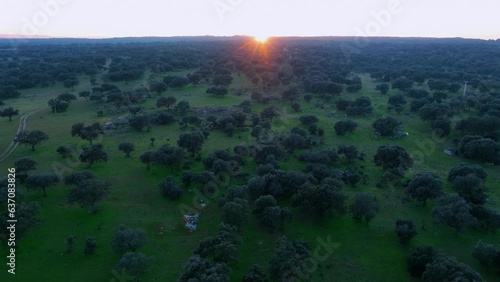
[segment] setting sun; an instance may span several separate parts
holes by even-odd
[[[255,37],[254,35],[254,39],[258,42],[261,43],[265,43],[269,38],[269,36],[261,35],[256,35]]]

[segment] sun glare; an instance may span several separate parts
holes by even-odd
[[[269,37],[264,35],[257,35],[253,37],[255,38],[254,39],[258,42],[262,44],[266,42],[267,41]]]

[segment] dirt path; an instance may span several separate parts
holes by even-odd
[[[26,127],[26,119],[40,110],[37,110],[30,113],[26,114],[21,117],[16,135],[13,140],[9,146],[0,157],[0,162],[4,161],[16,148],[18,146],[18,142],[15,141],[16,136],[20,133],[24,131]]]

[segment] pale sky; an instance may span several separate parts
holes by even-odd
[[[302,0],[96,0],[0,0],[0,34],[34,35],[64,37],[115,37],[138,36],[245,35],[274,36],[384,36],[455,37],[493,39],[500,39],[500,0]]]

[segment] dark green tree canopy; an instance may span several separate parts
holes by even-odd
[[[160,188],[162,196],[168,198],[172,200],[176,200],[179,199],[182,194],[183,190],[178,186],[176,180],[171,176],[169,176],[166,178],[158,184],[159,189]]]
[[[422,281],[430,282],[433,281],[475,281],[480,282],[484,281],[479,273],[475,271],[469,266],[465,264],[457,262],[455,258],[448,256],[444,254],[437,254],[433,260],[427,265],[425,270],[422,275]]]
[[[269,264],[269,268],[270,278],[279,281],[289,281],[302,274],[306,266],[306,262],[311,256],[310,248],[309,244],[304,241],[296,240],[290,240],[283,236],[277,240],[276,248]]]
[[[125,273],[132,275],[137,276],[145,272],[150,266],[152,262],[152,259],[148,257],[144,254],[139,252],[126,252],[122,257],[115,266],[115,270],[122,274],[122,270],[125,270]]]
[[[391,136],[395,134],[396,132],[400,127],[402,123],[398,120],[394,118],[390,117],[386,117],[388,118],[380,118],[375,121],[372,125],[375,130],[375,132],[381,135],[382,136]]]
[[[339,121],[334,124],[334,129],[337,135],[343,136],[344,135],[347,133],[353,133],[358,126],[359,125],[355,122],[351,120],[341,120],[343,121]]]
[[[500,163],[500,157],[499,159],[500,149],[500,145],[492,139],[488,138],[484,138],[480,136],[476,135],[477,136],[465,135],[461,140],[458,147],[458,151],[466,158],[479,160],[487,162],[492,162],[496,164]]]
[[[403,147],[396,145],[383,145],[378,148],[376,154],[374,157],[374,161],[377,166],[381,166],[384,170],[389,171],[397,175],[403,175],[405,170],[410,169],[413,165],[413,160]]]
[[[423,206],[425,206],[428,199],[436,199],[443,195],[442,186],[443,182],[438,175],[432,172],[423,172],[415,175],[408,185],[406,189],[406,194],[412,198],[422,201]]]
[[[465,176],[459,176],[454,179],[452,183],[452,188],[457,192],[459,196],[466,200],[468,202],[475,205],[482,205],[486,203],[487,195],[487,188],[483,184],[482,180],[473,174],[468,174]]]
[[[427,265],[431,263],[434,259],[437,253],[431,246],[422,246],[415,249],[408,255],[407,260],[408,271],[412,277],[420,278],[424,272]]]
[[[42,189],[44,196],[47,196],[46,189],[47,188],[53,185],[58,182],[59,182],[59,180],[55,174],[49,173],[43,173],[41,174],[28,176],[25,181],[27,188],[32,189]]]
[[[0,109],[0,117],[8,117],[10,122],[12,120],[12,116],[19,115],[19,110],[12,107],[6,107],[8,108]]]
[[[280,113],[278,109],[274,106],[270,106],[265,108],[261,111],[260,116],[263,119],[269,119],[271,120],[280,116]]]
[[[226,263],[233,262],[237,261],[238,255],[237,247],[242,244],[243,240],[238,234],[237,227],[223,223],[220,224],[218,233],[212,237],[208,237],[202,240],[199,244],[198,248],[194,252],[194,254],[206,259],[210,259],[216,262],[222,262]]]
[[[128,158],[129,156],[130,158],[130,153],[134,151],[135,149],[135,145],[133,143],[129,142],[121,142],[118,146],[118,148],[119,150],[124,152]]]
[[[97,145],[92,145],[88,147],[85,147],[79,157],[79,160],[82,162],[88,163],[90,168],[94,163],[99,162],[105,162],[108,160],[108,156],[106,152],[104,152],[102,144],[95,144]]]
[[[172,96],[167,96],[169,97],[160,97],[157,101],[156,105],[159,109],[161,107],[165,107],[168,109],[177,102],[176,98]]]
[[[356,146],[352,145],[339,145],[338,149],[337,151],[339,155],[343,155],[345,159],[348,163],[352,163],[353,162],[357,159],[360,158],[360,155],[358,150]]]
[[[118,254],[124,254],[128,252],[135,252],[139,248],[145,244],[146,240],[145,236],[145,232],[141,229],[137,229],[129,228],[122,224],[116,230],[113,237],[111,244],[113,250]]]
[[[329,179],[325,177],[321,185],[317,186],[307,183],[302,186],[292,198],[292,205],[299,207],[301,211],[310,215],[313,216],[323,217],[333,211],[342,216],[346,212],[345,201],[347,197],[338,182],[334,181],[329,181]]]
[[[388,94],[386,93],[389,91],[390,87],[387,83],[383,83],[381,84],[377,84],[375,88],[375,90],[379,91],[382,95]]]
[[[192,157],[194,154],[200,150],[205,140],[205,137],[202,132],[198,131],[193,131],[195,132],[185,133],[181,133],[181,134],[177,143],[178,146],[184,148],[188,151],[192,153]]]
[[[215,96],[222,96],[222,97],[228,94],[228,89],[224,86],[213,86],[208,88],[207,87],[206,93]]]
[[[242,282],[269,282],[269,281],[266,274],[262,268],[258,265],[252,265],[252,266],[248,271],[242,278]]]
[[[38,163],[34,158],[30,157],[24,157],[14,161],[14,166],[16,169],[17,174],[25,172],[23,173],[25,173],[31,170],[35,170],[37,167]]]
[[[198,255],[192,255],[185,266],[182,274],[178,280],[180,282],[205,281],[230,282],[230,269],[226,263],[220,262],[212,262]]]
[[[66,111],[70,104],[67,102],[63,100],[59,99],[50,99],[48,102],[48,106],[51,108],[53,113],[61,113],[66,112]]]
[[[455,229],[455,235],[467,228],[476,224],[477,220],[471,215],[471,205],[467,203],[464,199],[459,196],[455,194],[453,194],[440,199],[440,205],[432,210],[432,214],[434,218],[437,222],[446,226],[451,227]]]
[[[95,177],[91,171],[84,170],[86,171],[80,171],[74,172],[68,175],[64,178],[64,181],[66,185],[78,185],[85,180],[92,179]]]
[[[489,267],[494,266],[498,272],[500,269],[500,251],[495,246],[491,244],[485,243],[480,240],[473,246],[473,250],[472,255],[475,259],[479,261],[481,265],[488,268]]]
[[[95,203],[102,199],[108,192],[110,184],[105,181],[93,179],[84,179],[79,184],[72,187],[68,195],[68,201],[70,204],[74,203],[78,203],[82,207],[88,207],[93,214],[97,211],[95,208]]]
[[[350,208],[353,218],[360,221],[364,219],[366,222],[370,222],[376,215],[376,211],[378,210],[378,204],[376,198],[372,194],[366,193],[358,193],[355,197],[354,201]]]
[[[21,144],[23,144],[31,146],[31,150],[34,151],[36,146],[49,139],[48,135],[42,131],[40,130],[34,130],[32,131],[24,131],[18,134],[16,138],[17,142]]]
[[[78,123],[72,126],[71,133],[72,137],[77,136],[85,140],[89,141],[91,145],[93,140],[97,139],[100,135],[104,133],[103,128],[100,123],[96,123],[91,124],[93,125],[86,126],[82,123]]]
[[[65,93],[58,95],[57,99],[61,100],[65,102],[70,103],[77,100],[77,97],[73,94],[68,93]]]
[[[184,115],[189,112],[190,108],[191,108],[189,102],[185,101],[179,101],[177,104],[175,109],[182,115]]]
[[[448,181],[453,182],[457,177],[461,176],[465,176],[469,174],[472,174],[476,176],[484,181],[486,179],[487,175],[486,171],[480,166],[475,164],[472,164],[462,163],[457,166],[453,167],[450,171],[447,178]]]
[[[417,235],[417,233],[415,225],[413,221],[414,220],[406,220],[398,219],[396,222],[395,230],[399,239],[402,244],[407,244],[410,240],[412,238]]]
[[[221,216],[222,222],[231,225],[236,226],[238,229],[241,225],[247,221],[248,213],[248,205],[247,201],[239,198],[236,198],[231,201],[226,203],[221,210]]]

